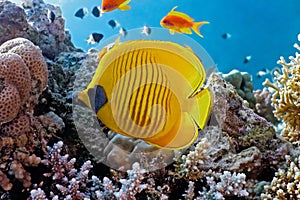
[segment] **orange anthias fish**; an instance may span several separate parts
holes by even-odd
[[[209,24],[210,23],[206,21],[198,22],[194,22],[194,19],[184,13],[176,11],[174,10],[178,7],[176,6],[161,20],[160,25],[165,28],[169,29],[170,33],[173,34],[176,32],[181,33],[192,34],[191,28],[198,36],[203,37],[199,30],[200,27],[205,24]]]
[[[78,98],[86,105],[95,111],[96,115],[108,128],[117,133],[133,138],[137,138],[160,148],[177,149],[181,149],[186,147],[194,142],[198,135],[198,128],[203,129],[208,119],[214,98],[208,87],[202,87],[206,78],[206,73],[201,61],[195,53],[191,49],[172,42],[151,40],[132,40],[119,44],[119,37],[113,46],[110,49],[106,48],[99,53],[100,62],[97,69],[92,79],[87,88],[78,94]]]
[[[129,10],[131,7],[127,4],[132,0],[102,0],[102,4],[101,9],[102,12],[109,12],[114,10],[117,9],[124,11],[125,10]]]

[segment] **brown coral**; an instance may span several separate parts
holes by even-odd
[[[0,124],[9,122],[15,118],[20,111],[25,102],[29,99],[31,93],[36,96],[36,100],[38,95],[46,85],[48,78],[47,65],[43,57],[39,48],[35,46],[32,42],[24,38],[16,38],[3,43],[0,47]]]
[[[21,104],[22,104],[26,101],[30,94],[31,86],[31,80],[30,73],[28,68],[20,56],[14,53],[2,53],[4,54],[0,54],[0,76],[3,80],[4,83],[14,85],[18,90],[20,96]]]
[[[48,72],[47,65],[42,54],[40,49],[31,42],[29,40],[22,38],[16,38],[3,43],[0,47],[0,52],[3,53],[7,52],[14,53],[15,53],[22,57],[23,60],[26,64],[30,72],[32,80],[32,83],[33,89],[36,89],[38,93],[42,91],[45,87],[47,83],[48,79]]]
[[[9,123],[3,124],[1,128],[2,133],[7,136],[12,136],[16,137],[19,136],[24,133],[28,131],[29,131],[30,121],[29,122],[29,118],[27,115],[23,115],[23,114],[13,120]]]
[[[0,124],[3,123],[8,122],[14,119],[17,115],[20,108],[20,104],[21,104],[20,100],[19,93],[16,87],[12,85],[8,85],[4,84],[4,85],[0,83]],[[1,78],[0,80],[1,82]]]

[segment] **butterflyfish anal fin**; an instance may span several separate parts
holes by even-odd
[[[166,134],[161,137],[158,136],[145,140],[151,144],[160,148],[173,149],[173,150],[186,148],[194,142],[198,136],[198,129],[197,125],[193,120],[189,113],[185,112],[183,112],[181,117],[172,129]]]
[[[202,130],[205,126],[209,118],[212,105],[213,101],[213,96],[211,92],[208,88],[202,89],[199,93],[192,97],[191,98],[193,99],[190,99],[196,102],[192,105],[191,106],[191,111],[189,111],[193,119]]]
[[[87,93],[89,97],[90,101],[91,108],[97,113],[101,108],[107,101],[107,98],[104,90],[102,86],[96,85],[95,87],[88,89]]]

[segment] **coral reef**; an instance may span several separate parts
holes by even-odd
[[[23,0],[23,10],[21,7],[17,6],[9,1],[5,0],[6,1],[0,1],[0,36],[1,34],[0,44],[8,40],[19,37],[27,38],[42,49],[43,54],[49,58],[54,59],[60,52],[67,51],[76,51],[76,49],[71,42],[70,35],[64,28],[65,22],[61,15],[61,11],[59,7],[53,5],[47,4],[42,1],[38,0]],[[49,21],[47,16],[48,10],[53,12],[55,15],[54,21]]]
[[[276,124],[279,122],[276,117],[275,117],[273,112],[274,110],[273,106],[271,105],[272,101],[272,93],[266,88],[261,89],[263,90],[258,90],[254,91],[254,95],[257,100],[257,102],[255,105],[255,112],[266,119],[270,122],[274,124]]]
[[[3,55],[7,55],[4,53],[11,53],[5,57],[8,57],[3,59],[3,65],[7,65],[10,71],[7,71],[7,74],[12,73],[17,71],[13,69],[18,67],[20,61],[10,55],[15,54],[19,55],[29,70],[30,74],[30,78],[27,74],[24,75],[20,74],[16,75],[12,74],[10,76],[17,78],[19,78],[18,83],[21,87],[21,81],[24,81],[25,87],[26,87],[26,81],[29,82],[29,80],[25,80],[25,78],[31,79],[31,93],[32,92],[40,93],[45,87],[47,83],[48,79],[48,72],[47,65],[40,49],[36,46],[30,41],[24,38],[17,38],[4,42],[0,47],[0,53]],[[19,69],[19,73],[23,73],[23,69]],[[27,89],[27,94],[30,89],[26,88]],[[24,78],[22,79],[20,81],[20,78]]]
[[[276,172],[274,177],[270,185],[266,185],[265,188],[266,192],[261,194],[261,198],[265,200],[278,199],[286,200],[289,199],[299,199],[300,197],[299,190],[300,192],[300,164],[300,158],[299,153],[295,156],[286,155],[286,165],[282,168],[281,168]]]
[[[222,77],[227,81],[231,83],[235,88],[238,94],[245,100],[249,103],[249,107],[252,108],[254,108],[256,103],[256,99],[253,93],[253,84],[251,80],[252,79],[250,74],[247,72],[239,72],[239,71],[234,69],[227,74],[222,74]]]
[[[19,112],[22,118],[13,122],[13,124],[20,124],[20,121],[23,121],[23,125],[26,120],[24,119],[26,115],[20,113],[23,112],[33,112],[33,107],[36,103],[39,95],[46,85],[48,77],[47,65],[40,51],[40,49],[28,40],[23,38],[14,38],[16,39],[9,40],[3,43],[0,47],[0,62],[1,94],[1,107],[0,124],[9,122],[16,118]],[[7,124],[5,130],[9,130]]]
[[[31,174],[25,169],[28,167],[36,167],[40,162],[40,157],[36,155],[38,148],[46,145],[42,135],[40,123],[33,114],[40,94],[46,85],[48,77],[47,65],[41,53],[40,49],[28,40],[23,38],[16,38],[5,42],[0,47],[0,79],[1,97],[0,106],[1,110],[0,125],[0,136],[1,140],[0,151],[1,158],[0,162],[1,180],[2,178],[1,187],[5,190],[11,190],[14,182],[19,181],[25,189],[31,185]]]
[[[97,57],[98,51],[94,49],[84,52],[74,48],[70,41],[70,37],[64,29],[64,21],[59,7],[47,4],[40,0],[24,0],[21,8],[8,1],[0,1],[0,81],[0,198],[9,200],[81,199],[188,199],[259,199],[294,199],[298,197],[299,153],[286,139],[297,145],[299,123],[296,115],[298,103],[296,97],[298,92],[299,53],[287,64],[282,58],[279,64],[283,64],[282,74],[277,74],[276,84],[268,84],[276,90],[272,98],[266,89],[254,92],[257,102],[254,97],[250,74],[234,71],[225,76],[226,81],[216,74],[211,74],[207,83],[214,95],[214,104],[211,118],[206,128],[201,131],[195,143],[188,148],[181,151],[166,151],[152,146],[140,140],[135,140],[112,132],[96,119],[94,113],[76,103],[76,91],[83,89],[90,80],[97,66]],[[271,102],[275,107],[275,116],[285,122],[284,139],[274,131]],[[48,20],[47,11],[52,11],[55,15],[54,20]],[[271,185],[264,186],[272,180]]]
[[[13,3],[5,0],[6,1],[0,1],[0,33],[1,37],[0,40],[0,44],[1,44],[6,41],[17,37],[24,37],[29,39],[31,34],[33,33],[34,35],[34,29],[27,23],[26,14],[24,10]]]
[[[278,119],[284,122],[285,126],[281,134],[287,140],[296,145],[299,145],[300,137],[300,118],[299,114],[300,110],[300,104],[299,100],[300,90],[300,78],[299,74],[300,70],[300,55],[297,51],[295,57],[291,56],[289,58],[291,62],[287,62],[282,56],[277,63],[282,66],[281,73],[275,73],[275,83],[272,84],[268,79],[263,84],[275,90],[275,92],[272,97],[272,105],[275,109],[274,114]],[[300,47],[297,43],[293,46],[300,51]]]

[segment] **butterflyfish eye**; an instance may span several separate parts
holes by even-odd
[[[102,10],[106,10],[107,9],[105,5],[102,9]]]

